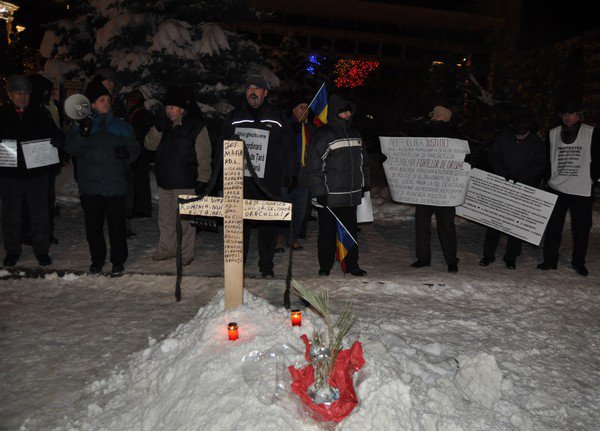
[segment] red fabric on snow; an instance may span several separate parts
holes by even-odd
[[[357,340],[350,348],[339,352],[334,363],[334,367],[328,383],[340,391],[340,398],[327,407],[323,404],[315,404],[307,394],[307,389],[314,381],[314,368],[311,364],[299,369],[290,365],[289,369],[293,380],[291,387],[293,392],[297,394],[316,420],[340,422],[352,412],[358,401],[353,385],[352,374],[362,368],[365,363],[362,352],[362,344]],[[310,361],[309,353],[311,345],[305,333],[301,337],[306,346],[305,358]]]

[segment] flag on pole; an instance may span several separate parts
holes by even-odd
[[[327,91],[324,82],[317,92],[315,96],[309,105],[309,110],[314,113],[314,117],[313,122],[316,126],[320,127],[325,124],[327,124],[327,116],[328,106]]]
[[[296,141],[298,152],[299,152],[298,157],[301,162],[301,166],[306,166],[306,155],[308,150],[309,136],[309,130],[303,122],[301,125],[300,132],[296,134]]]
[[[357,246],[357,242],[338,218],[329,207],[327,207],[336,220],[337,235],[336,244],[336,258],[340,263],[343,272],[346,273],[346,265],[345,258],[352,247]]]

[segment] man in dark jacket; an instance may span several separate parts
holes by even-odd
[[[92,80],[87,86],[85,94],[91,102],[92,118],[86,118],[73,125],[67,134],[66,149],[72,157],[77,157],[78,169],[78,181],[81,203],[84,211],[86,235],[91,255],[90,273],[99,274],[105,262],[107,250],[103,230],[104,220],[107,220],[110,245],[110,260],[112,264],[111,276],[122,276],[128,255],[126,232],[126,214],[125,197],[129,166],[139,155],[139,147],[135,139],[132,128],[122,120],[114,117],[111,112],[111,99],[109,91],[97,80]]]
[[[327,124],[317,130],[311,140],[307,165],[311,193],[321,207],[318,211],[319,232],[318,237],[319,276],[328,276],[334,262],[336,249],[337,217],[355,239],[357,235],[357,223],[356,210],[361,201],[365,191],[370,187],[370,181],[367,155],[360,133],[351,126],[351,119],[356,105],[335,94],[330,97],[328,104]],[[358,245],[350,248],[345,258],[346,272],[356,276],[363,276],[367,273],[358,266]]]
[[[285,178],[294,178],[298,169],[292,131],[288,120],[284,115],[281,109],[267,102],[268,84],[263,76],[253,75],[246,80],[245,103],[231,112],[223,124],[220,141],[240,139],[244,141],[250,155],[255,176],[247,169],[244,175],[244,197],[249,199],[278,200]],[[258,236],[259,270],[264,278],[274,277],[273,264],[277,233],[277,222],[257,221]],[[244,221],[244,262],[246,261],[250,239],[251,226],[250,222]]]
[[[23,202],[27,204],[31,229],[31,241],[34,253],[42,266],[50,265],[52,261],[49,255],[49,215],[48,200],[50,172],[57,165],[51,165],[28,169],[23,155],[23,144],[29,141],[45,139],[54,142],[61,133],[55,126],[51,118],[42,112],[39,106],[30,105],[30,97],[32,90],[32,85],[24,76],[16,75],[9,79],[6,89],[10,102],[0,108],[0,144],[4,147],[3,152],[16,152],[16,166],[5,166],[0,168],[0,198],[2,202],[2,227],[6,256],[3,261],[3,266],[14,266],[19,259],[22,249],[21,227]]]
[[[144,144],[149,151],[155,151],[156,180],[159,187],[159,205],[158,218],[160,237],[158,248],[152,259],[157,260],[164,260],[175,257],[177,244],[176,227],[178,204],[178,195],[183,194],[206,195],[209,180],[211,176],[211,143],[207,128],[200,113],[190,114],[186,94],[182,88],[172,87],[167,90],[164,102],[166,116],[158,115],[155,124],[147,133]],[[194,259],[196,231],[189,220],[181,220],[182,234],[182,264],[187,265]]]
[[[516,118],[512,127],[508,130],[501,132],[495,139],[488,154],[489,165],[493,173],[503,177],[508,181],[518,182],[534,187],[540,187],[541,178],[548,160],[545,145],[536,133],[537,129],[535,120],[529,113],[523,113]],[[495,261],[495,252],[499,243],[500,231],[487,227],[483,250],[483,257],[479,262],[479,266],[486,266]],[[503,259],[507,268],[514,270],[516,266],[516,259],[521,253],[521,240],[512,236],[508,235],[505,253]]]
[[[128,204],[128,219],[142,217],[152,217],[151,189],[150,182],[149,166],[152,155],[144,146],[144,140],[147,133],[154,123],[154,119],[152,113],[144,107],[144,96],[139,90],[135,90],[127,95],[127,122],[133,127],[136,139],[141,149],[140,155],[136,161],[131,165],[131,186],[128,190],[128,199],[132,199]],[[128,235],[136,235],[132,232],[128,232]]]
[[[455,207],[449,207],[426,205],[416,205],[415,214],[415,239],[417,260],[410,265],[416,269],[431,265],[431,220],[434,213],[436,218],[437,231],[445,261],[450,273],[458,272],[457,242],[456,229],[454,220],[455,216]],[[425,134],[429,137],[437,137],[456,138],[457,134],[451,125],[452,110],[438,104],[429,115],[431,120]]]

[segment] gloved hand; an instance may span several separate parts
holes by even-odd
[[[64,134],[61,132],[52,137],[50,143],[53,147],[60,149],[62,149],[64,145],[65,139]]]
[[[291,193],[292,191],[296,189],[297,185],[297,181],[299,180],[295,176],[293,177],[287,181],[287,184],[283,184],[287,187],[287,193]]]
[[[160,113],[155,116],[154,122],[154,126],[157,131],[162,133],[170,124],[171,122],[169,118],[163,113]]]
[[[93,123],[93,119],[89,117],[86,117],[79,122],[79,131],[81,136],[86,137],[90,136]]]
[[[320,195],[316,197],[316,200],[318,204],[324,207],[326,207],[328,203],[328,195],[326,194],[322,195]]]
[[[208,184],[206,182],[202,182],[198,181],[196,183],[195,190],[195,194],[199,197],[203,198],[206,195],[207,191]]]
[[[114,152],[115,156],[119,159],[126,159],[130,157],[130,153],[126,147],[124,146],[118,146],[114,148]]]

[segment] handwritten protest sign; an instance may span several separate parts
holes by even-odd
[[[502,177],[477,169],[473,169],[465,203],[456,208],[456,214],[460,216],[477,222],[526,241],[535,245],[539,244],[556,201],[556,195],[523,184],[507,181]]]
[[[18,167],[17,156],[17,140],[0,140],[0,167]]]
[[[465,200],[471,166],[464,161],[465,155],[470,153],[467,141],[449,138],[407,137],[380,137],[381,148],[387,159],[383,165],[390,190],[392,200],[399,202],[438,206],[456,206],[462,204]]]
[[[58,150],[52,146],[49,139],[41,139],[43,140],[25,141],[21,143],[27,169],[29,169],[51,165],[59,163],[59,159]]]

